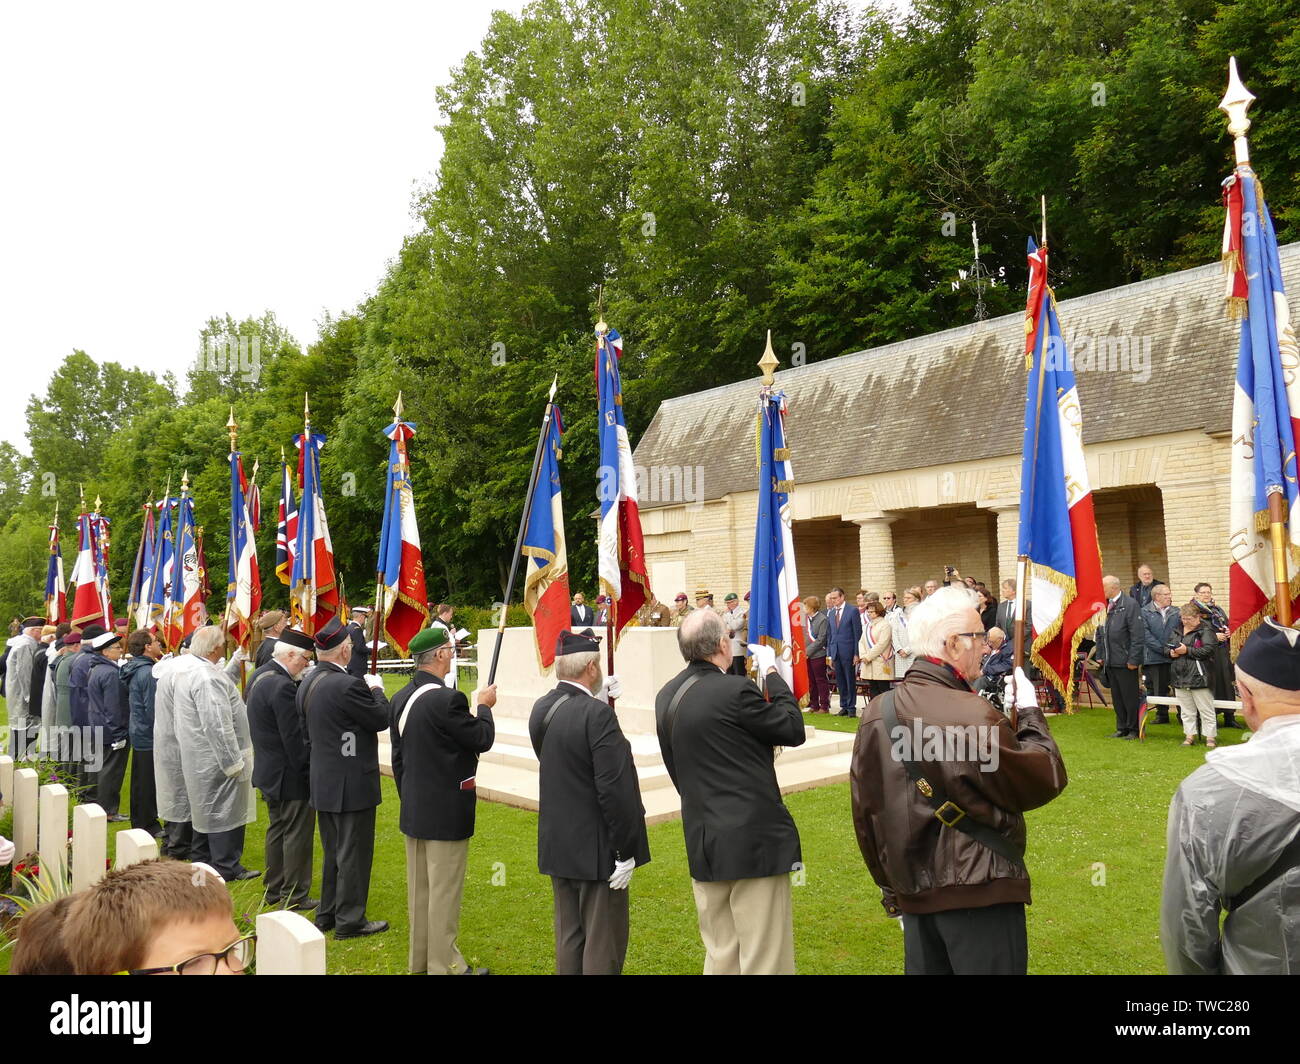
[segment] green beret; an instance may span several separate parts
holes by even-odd
[[[409,645],[409,652],[414,656],[437,648],[449,642],[448,632],[443,627],[431,627],[422,630],[412,639]]]

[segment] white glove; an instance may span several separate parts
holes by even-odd
[[[112,743],[110,749],[113,751],[117,751],[123,749],[127,744],[127,740],[122,740],[116,743]]]
[[[237,646],[233,654],[231,655],[230,664],[235,664],[246,660],[247,655],[242,645],[241,646]]]
[[[384,686],[382,678],[376,674],[366,673],[363,677],[368,687],[374,690],[382,691]]]
[[[761,685],[767,673],[768,669],[776,667],[776,655],[774,649],[766,644],[756,644],[748,644],[748,649],[755,663],[758,678]]]
[[[610,674],[606,679],[603,691],[603,695],[606,699],[611,698],[616,700],[622,698],[622,689],[621,680],[615,674]]]
[[[615,868],[609,880],[609,887],[614,890],[622,890],[628,888],[635,866],[635,859],[631,858],[623,861],[616,861]]]
[[[15,847],[14,843],[0,835],[0,867],[7,866],[13,859],[15,852]]]
[[[1004,681],[1004,689],[1003,702],[1005,708],[1014,705],[1018,709],[1039,708],[1034,687],[1021,668],[1017,667],[1014,672],[1014,676],[1007,676]]]

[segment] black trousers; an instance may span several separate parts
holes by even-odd
[[[306,799],[285,801],[267,801],[270,822],[265,840],[267,898],[272,904],[285,900],[291,907],[302,905],[309,897],[311,884],[316,821],[316,815]]]
[[[840,709],[854,713],[856,708],[856,670],[851,653],[838,656],[833,659],[834,668],[839,696]]]
[[[1148,695],[1160,697],[1170,696],[1172,690],[1170,685],[1171,663],[1154,663],[1143,666],[1146,690]],[[1156,722],[1161,723],[1169,723],[1169,706],[1156,706]]]
[[[1116,730],[1124,734],[1138,734],[1138,711],[1139,695],[1138,670],[1123,667],[1106,667],[1106,673],[1116,717]]]
[[[622,973],[629,937],[629,890],[612,890],[606,880],[588,881],[553,877],[556,975],[617,975]]]
[[[104,745],[102,767],[96,775],[95,800],[108,816],[118,815],[120,807],[122,785],[130,755],[129,743],[116,750],[106,741]]]
[[[156,836],[161,829],[158,821],[155,774],[152,749],[148,750],[133,750],[131,761],[130,805],[131,827],[148,831]]]
[[[191,860],[202,861],[211,865],[223,879],[230,880],[245,869],[241,861],[245,838],[245,826],[225,831],[209,833],[193,832],[192,855]]]
[[[321,900],[315,914],[318,922],[333,920],[336,929],[348,932],[359,930],[366,923],[366,910],[373,857],[376,813],[374,807],[365,810],[337,813],[317,812],[323,851]]]
[[[194,849],[195,835],[193,831],[191,822],[170,821],[165,824],[162,856],[187,861],[195,858]]]
[[[731,666],[727,670],[729,674],[744,676],[746,675],[746,656],[743,654],[739,655],[733,655]]]
[[[906,914],[903,918],[905,975],[1023,975],[1027,973],[1027,938],[1024,905],[1020,903],[1006,903],[987,907],[960,909],[921,915]]]

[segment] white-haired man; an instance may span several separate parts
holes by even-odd
[[[705,974],[795,974],[790,872],[802,867],[799,833],[780,793],[773,762],[774,747],[802,745],[807,740],[801,711],[790,689],[777,672],[771,648],[750,644],[768,698],[750,679],[726,673],[732,659],[731,644],[719,615],[703,608],[687,615],[678,631],[679,648],[688,665],[659,692],[656,701],[657,734],[666,767],[682,801],[682,821],[701,937],[706,949]],[[856,610],[847,606],[845,614],[856,620]]]
[[[260,791],[268,807],[269,823],[266,835],[266,893],[268,902],[304,912],[315,908],[319,900],[310,898],[316,818],[310,803],[309,771],[310,753],[296,703],[297,685],[312,656],[315,643],[303,632],[281,628],[272,646],[270,660],[251,675],[244,694],[254,755],[253,786]]]
[[[1253,733],[1250,743],[1213,750],[1177,790],[1169,812],[1165,874],[1161,898],[1161,940],[1170,974],[1296,974],[1300,969],[1300,703],[1300,633],[1267,619],[1245,643],[1237,660],[1236,675],[1246,724]]]
[[[603,693],[617,700],[622,690],[615,675],[605,685],[600,664],[599,644],[589,628],[583,632],[563,631],[557,639],[555,666],[557,686],[536,702],[529,720],[530,738],[540,766],[538,837],[538,868],[553,881],[556,974],[621,974],[629,937],[629,885],[635,867],[651,860],[638,779],[631,748],[608,701],[598,697]]]
[[[1014,698],[1019,714],[1018,729],[969,686],[980,675],[985,636],[974,591],[954,586],[939,589],[917,606],[908,623],[915,660],[902,684],[869,702],[858,730],[851,766],[851,800],[858,845],[881,892],[885,912],[903,919],[905,971],[909,974],[1024,974],[1028,964],[1024,906],[1030,902],[1030,879],[1024,863],[1025,829],[1023,813],[1053,799],[1067,785],[1064,763],[1022,670],[1007,679],[1006,705]]]
[[[173,721],[194,836],[192,859],[210,863],[226,881],[254,879],[262,873],[243,867],[242,860],[246,824],[256,821],[256,803],[252,785],[253,751],[245,706],[231,677],[221,666],[225,637],[221,627],[209,625],[194,630],[189,656],[200,664],[177,677]]]

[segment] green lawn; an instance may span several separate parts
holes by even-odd
[[[1029,910],[1030,970],[1037,973],[1162,973],[1158,917],[1167,807],[1177,784],[1204,760],[1204,747],[1182,748],[1179,725],[1154,726],[1144,744],[1108,739],[1115,722],[1109,709],[1050,719],[1071,779],[1059,800],[1029,815],[1029,863],[1035,903]],[[801,833],[807,880],[794,888],[797,966],[802,973],[899,973],[903,962],[899,924],[885,917],[853,836],[847,783],[791,795],[786,799]],[[499,973],[547,973],[554,962],[549,881],[536,873],[536,814],[480,801],[476,836],[471,844],[459,942],[469,961]],[[630,973],[699,973],[703,964],[680,824],[676,821],[649,828],[652,863],[637,870],[631,887],[632,929],[626,970]],[[407,930],[403,841],[397,828],[398,802],[392,781],[384,778],[368,916],[390,921],[389,933],[328,945],[330,973],[404,973]],[[245,856],[247,867],[264,868],[265,805],[256,824],[249,826]],[[820,716],[807,718],[819,728],[854,730],[856,720]],[[1224,743],[1238,742],[1242,732],[1225,731]],[[387,677],[391,693],[405,678]]]

